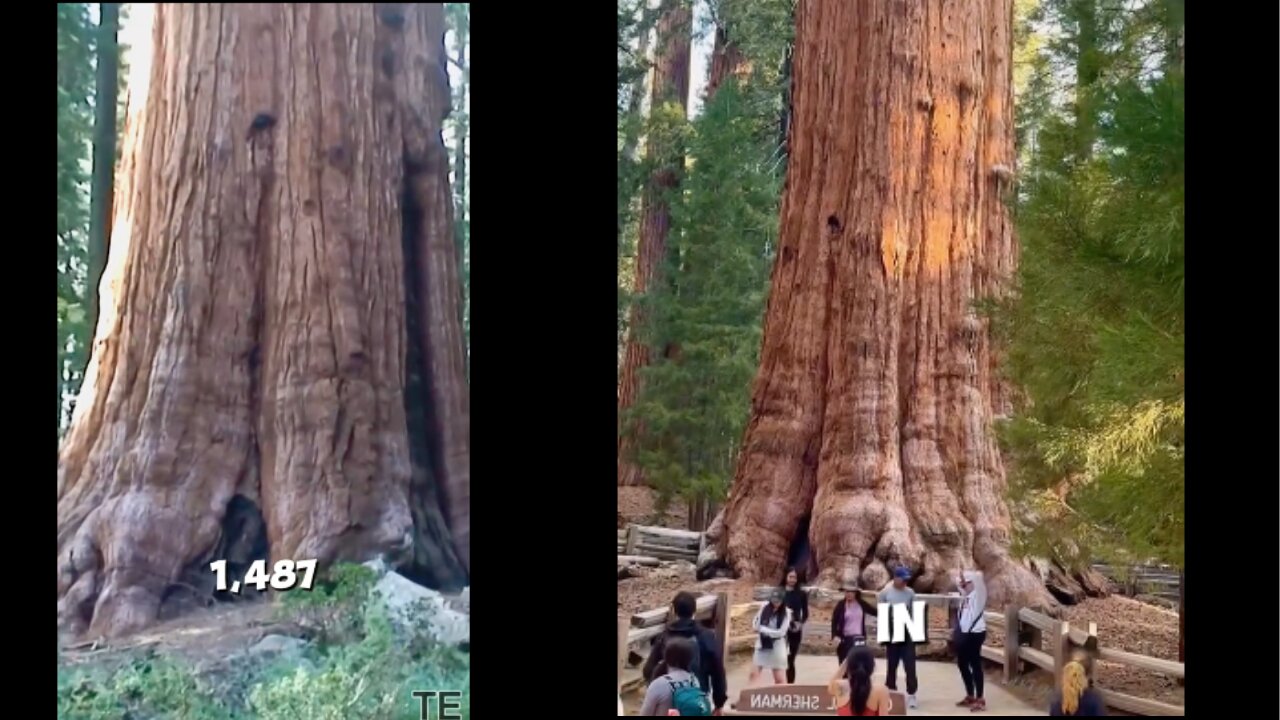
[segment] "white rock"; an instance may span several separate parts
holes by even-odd
[[[248,654],[253,655],[298,652],[305,646],[306,642],[298,638],[283,635],[273,634],[264,637],[248,650]]]
[[[373,591],[380,597],[387,608],[392,623],[400,632],[414,633],[424,626],[429,634],[438,642],[453,646],[469,642],[469,617],[450,608],[444,596],[438,592],[419,585],[395,572],[386,572],[376,584]]]
[[[376,558],[362,563],[362,565],[373,570],[378,577],[380,578],[387,574],[391,570],[383,558],[380,556]]]

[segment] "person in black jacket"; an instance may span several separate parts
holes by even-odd
[[[787,635],[787,643],[788,649],[786,677],[788,684],[794,684],[796,672],[795,667],[795,659],[801,644],[803,635],[803,627],[809,617],[808,598],[807,593],[800,585],[798,572],[794,567],[788,569],[784,579],[783,587],[785,592],[784,603],[792,612],[792,623]]]
[[[675,617],[666,627],[664,633],[654,639],[649,655],[642,669],[642,674],[646,683],[667,672],[662,661],[666,638],[672,636],[689,638],[695,641],[699,651],[691,669],[704,692],[709,692],[714,708],[713,715],[720,715],[728,697],[725,668],[715,633],[695,621],[696,598],[692,593],[681,591],[674,597],[671,607]]]
[[[855,645],[855,641],[860,638],[865,642],[866,634],[866,616],[877,616],[877,609],[863,599],[861,590],[853,586],[844,587],[845,597],[836,604],[832,612],[832,626],[831,631],[832,639],[837,642],[837,656],[839,663],[843,664],[850,651]]]

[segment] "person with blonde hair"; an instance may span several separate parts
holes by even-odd
[[[1071,661],[1064,666],[1060,686],[1050,704],[1049,715],[1054,716],[1106,716],[1105,705],[1098,691],[1091,686],[1084,665],[1078,661]]]

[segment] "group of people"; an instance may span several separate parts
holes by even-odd
[[[867,602],[861,589],[849,586],[831,614],[831,640],[836,643],[837,670],[828,683],[831,694],[837,701],[837,715],[864,716],[889,714],[900,664],[905,670],[907,708],[917,708],[917,681],[915,643],[910,639],[885,644],[887,671],[884,685],[874,685],[875,658],[866,642],[866,617],[878,615],[878,606],[890,609],[880,621],[889,622],[894,608],[911,607],[916,595],[909,586],[910,572],[905,568],[896,569],[892,583],[878,593],[876,606]],[[672,602],[673,619],[655,642],[642,671],[648,686],[639,715],[720,715],[728,697],[724,662],[715,633],[695,621],[696,597],[690,592],[679,592]],[[749,683],[754,686],[764,670],[770,671],[775,684],[795,684],[795,661],[809,616],[808,593],[800,586],[798,572],[792,567],[753,620],[756,637]],[[979,712],[986,709],[981,649],[986,639],[985,614],[987,593],[981,572],[964,570],[959,576],[960,606],[950,638],[966,695],[955,703],[958,709]],[[1105,715],[1105,709],[1082,661],[1069,663],[1050,710],[1051,715]]]
[[[912,606],[916,593],[908,586],[909,570],[901,567],[895,570],[892,583],[878,594],[878,606],[867,603],[858,587],[845,588],[845,598],[834,607],[832,619],[832,637],[837,643],[838,668],[829,685],[832,695],[839,698],[837,714],[855,716],[886,715],[892,707],[892,692],[897,692],[898,665],[904,666],[906,679],[906,704],[908,708],[918,708],[918,682],[914,640],[907,638],[885,644],[887,668],[885,685],[874,686],[871,679],[875,669],[874,656],[866,644],[866,616],[878,615],[877,607],[889,608],[882,622],[891,623],[894,609]],[[951,639],[965,692],[965,697],[956,703],[957,707],[979,712],[987,709],[983,693],[984,678],[980,652],[986,636],[985,619],[986,589],[980,572],[963,570],[958,583],[962,597]]]

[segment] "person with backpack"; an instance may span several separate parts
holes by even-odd
[[[984,679],[981,650],[986,638],[986,627],[984,617],[987,593],[982,573],[977,571],[962,571],[960,585],[963,598],[956,625],[952,633],[952,643],[955,649],[960,673],[966,692],[965,697],[956,703],[957,707],[968,708],[974,712],[984,711],[986,707],[984,696]]]
[[[838,643],[836,651],[838,662],[842,665],[854,647],[866,638],[866,616],[877,616],[877,609],[863,599],[861,590],[851,584],[844,587],[844,598],[837,603],[832,611],[831,628],[831,638]]]
[[[893,706],[891,697],[886,686],[872,683],[875,668],[874,656],[869,648],[864,645],[859,645],[851,650],[848,656],[830,682],[828,688],[831,696],[837,700],[837,715],[850,716],[865,716],[888,715]]]
[[[667,641],[674,638],[683,638],[694,642],[697,649],[689,671],[693,673],[703,691],[709,691],[714,708],[713,715],[719,715],[728,698],[724,663],[715,633],[699,624],[695,619],[696,609],[696,597],[691,593],[683,591],[676,594],[671,604],[674,619],[668,624],[663,633],[654,639],[649,655],[642,669],[642,675],[646,683],[665,673],[664,648]]]
[[[785,672],[787,667],[787,648],[784,639],[791,625],[792,619],[791,610],[784,604],[785,592],[779,588],[772,591],[770,598],[753,620],[753,629],[757,633],[757,637],[749,680],[749,684],[754,686],[761,672],[765,669],[771,670],[776,685],[786,684]]]
[[[788,651],[786,677],[788,684],[794,684],[796,672],[795,667],[795,659],[803,639],[803,627],[809,618],[808,594],[800,585],[798,571],[794,567],[788,569],[784,579],[785,604],[792,611],[792,621],[786,637]]]
[[[650,682],[639,714],[643,716],[652,716],[676,714],[683,716],[709,716],[713,714],[711,703],[691,668],[698,651],[696,641],[683,637],[669,637],[664,644],[662,659],[667,671]]]
[[[1071,661],[1064,666],[1061,687],[1054,695],[1049,708],[1049,716],[1107,716],[1106,708],[1099,692],[1093,687],[1084,664],[1079,661]]]

